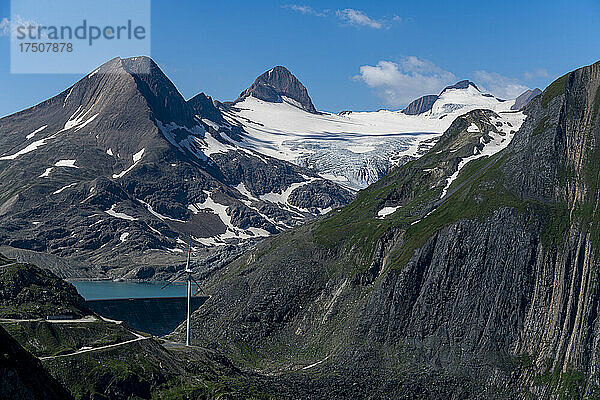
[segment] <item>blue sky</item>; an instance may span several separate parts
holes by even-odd
[[[600,2],[596,0],[559,1],[555,0],[501,1],[460,0],[452,1],[381,1],[377,2],[341,1],[283,1],[184,1],[152,0],[151,55],[187,99],[202,91],[222,101],[232,100],[260,74],[275,65],[285,65],[305,84],[317,108],[326,111],[397,109],[417,96],[438,92],[445,84],[462,79],[469,79],[498,96],[507,97],[525,88],[544,87],[555,78],[575,68],[600,60]],[[33,105],[60,92],[78,80],[83,75],[63,74],[10,74],[9,39],[5,34],[0,41],[0,117]],[[0,0],[0,20],[10,17],[10,1]]]

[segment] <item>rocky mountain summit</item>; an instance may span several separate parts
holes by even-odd
[[[462,80],[453,85],[449,85],[442,90],[439,95],[426,95],[419,98],[410,103],[402,112],[407,115],[417,115],[431,112],[434,107],[434,104],[439,101],[443,102],[444,93],[460,91],[476,93],[483,97],[494,98],[493,95],[486,93],[482,93],[475,83],[468,80]],[[519,96],[515,102],[510,108],[512,110],[520,110],[534,97],[542,92],[538,89],[528,90]],[[505,100],[495,99],[498,101],[502,102]]]
[[[276,103],[281,103],[284,97],[295,101],[304,110],[310,113],[318,114],[306,89],[302,83],[288,70],[282,66],[276,66],[258,77],[251,86],[242,92],[234,104],[238,103],[251,96],[264,101]]]
[[[541,94],[542,94],[542,91],[538,88],[534,88],[536,89],[526,91],[516,98],[515,103],[511,108],[511,109],[516,110],[520,110],[524,108],[531,100]]]
[[[479,90],[479,89],[476,84],[469,80],[462,80],[452,85],[450,85],[443,89],[440,95],[449,90],[456,89],[462,90],[467,88],[472,87],[477,90]]]
[[[207,285],[211,298],[193,315],[196,343],[220,349],[253,368],[265,371],[289,371],[286,375],[301,376],[318,387],[328,386],[328,394],[308,389],[305,398],[345,398],[351,387],[357,397],[383,398],[393,392],[397,398],[517,398],[563,399],[597,398],[600,388],[597,367],[599,293],[596,286],[599,271],[598,164],[600,129],[600,62],[560,77],[525,107],[523,125],[491,111],[472,111],[455,120],[425,156],[401,166],[361,193],[349,206],[262,243],[254,250],[221,270]],[[368,392],[355,391],[368,386]]]
[[[353,194],[308,169],[237,146],[235,141],[240,129],[226,123],[210,98],[202,94],[186,101],[153,61],[145,57],[110,60],[60,94],[33,107],[0,120],[0,174],[3,184],[0,190],[0,243],[15,248],[47,253],[85,263],[98,276],[136,276],[137,267],[167,269],[182,265],[185,244],[191,237],[195,248],[227,246],[275,234],[349,202]]]

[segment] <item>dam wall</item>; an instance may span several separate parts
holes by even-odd
[[[156,336],[162,336],[171,332],[180,324],[185,321],[187,312],[187,302],[186,297],[159,297],[157,298],[108,299],[98,300],[87,300],[86,305],[93,311],[106,318],[123,321],[132,328],[139,331],[149,333]],[[207,297],[199,296],[195,296],[191,298],[191,306],[192,312],[196,310],[206,301]]]

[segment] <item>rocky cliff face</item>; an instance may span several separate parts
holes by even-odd
[[[531,100],[542,93],[542,91],[538,88],[534,88],[536,89],[526,91],[520,95],[515,99],[515,103],[511,108],[511,109],[516,110],[520,110],[524,108]]]
[[[397,169],[359,194],[350,205],[326,217],[263,243],[259,248],[223,269],[222,274],[209,282],[210,299],[194,316],[197,343],[218,347],[257,369],[288,372],[290,379],[306,378],[336,389],[327,394],[331,398],[358,383],[370,383],[371,391],[357,396],[382,398],[391,392],[401,398],[593,398],[599,394],[597,319],[600,302],[598,285],[600,230],[597,208],[599,199],[600,69],[600,62],[559,78],[525,108],[527,119],[504,151],[461,165],[461,160],[473,154],[487,138],[499,135],[494,116],[473,112],[458,119],[426,155]],[[326,398],[311,391],[307,398]]]
[[[419,98],[410,103],[406,108],[402,110],[403,113],[409,115],[416,115],[421,114],[430,110],[435,102],[439,97],[436,95],[427,95]]]
[[[210,96],[205,95],[204,93],[201,93],[188,100],[188,104],[192,107],[196,115],[199,115],[218,124],[225,124],[223,117],[215,104]]]
[[[300,81],[288,70],[282,66],[276,66],[258,77],[250,87],[243,91],[235,102],[239,102],[250,96],[269,102],[279,103],[283,101],[282,96],[295,100],[302,109],[311,113],[318,114],[310,98],[306,89]]]

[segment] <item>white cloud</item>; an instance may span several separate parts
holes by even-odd
[[[377,19],[371,17],[363,11],[350,8],[336,10],[335,13],[331,10],[327,9],[321,10],[316,10],[310,6],[306,5],[291,4],[287,4],[280,7],[305,15],[309,15],[323,17],[332,16],[334,15],[346,25],[357,27],[367,27],[375,29],[389,28],[393,23],[397,23],[402,21],[401,17],[395,15],[395,16]]]
[[[336,11],[336,15],[344,22],[350,25],[359,26],[365,26],[376,29],[380,29],[384,27],[383,22],[375,20],[370,17],[362,11],[348,8],[346,9]]]
[[[4,19],[0,20],[0,36],[8,36],[10,31],[10,22],[8,18],[2,18]]]
[[[324,16],[328,15],[328,10],[318,11],[309,6],[305,5],[287,4],[280,7],[291,10],[305,15]]]
[[[530,89],[529,87],[520,83],[517,79],[506,77],[494,72],[490,72],[483,70],[475,71],[474,75],[477,83],[481,83],[482,87],[479,88],[486,91],[488,91],[497,97],[504,99],[514,99],[524,92]]]
[[[11,29],[15,33],[18,26],[37,26],[40,24],[31,20],[26,20],[21,17],[17,15],[12,22],[7,18],[2,18],[0,21],[0,37],[5,36],[10,36]],[[45,37],[43,34],[41,37]]]
[[[420,96],[431,94],[438,94],[444,87],[455,82],[456,78],[454,74],[444,70],[428,60],[420,59],[414,56],[404,57],[399,63],[388,61],[379,61],[376,66],[366,65],[360,67],[360,75],[355,76],[354,79],[360,80],[375,90],[376,94],[389,106],[396,107],[404,106]]]
[[[537,78],[547,78],[550,76],[547,70],[539,68],[532,71],[526,71],[523,75],[525,80],[531,80]]]

